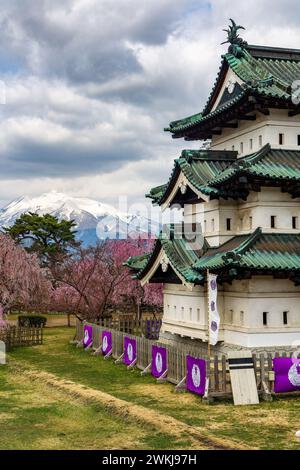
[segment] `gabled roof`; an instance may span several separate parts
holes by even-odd
[[[268,143],[258,151],[244,157],[236,158],[237,152],[219,151],[183,151],[181,158],[175,160],[174,168],[168,183],[152,190],[147,196],[153,199],[156,204],[163,204],[168,198],[177,182],[180,172],[184,175],[189,183],[200,192],[212,198],[245,198],[251,189],[251,180],[255,181],[256,186],[265,184],[282,187],[282,189],[288,192],[294,197],[300,197],[300,150],[272,149]],[[183,195],[179,198],[184,201]]]
[[[218,196],[222,195],[222,191],[210,186],[209,182],[236,161],[237,156],[237,152],[229,151],[203,150],[184,150],[182,153],[180,158],[176,159],[172,173],[167,184],[154,188],[145,196],[152,199],[155,204],[162,204],[165,202],[177,181],[177,180],[181,172],[185,176],[189,183],[200,192],[209,196]]]
[[[194,250],[192,245],[188,241],[183,238],[178,238],[171,236],[170,240],[163,233],[156,242],[152,252],[148,257],[146,265],[143,260],[141,260],[143,265],[141,269],[137,272],[136,272],[134,277],[140,280],[144,278],[152,267],[161,251],[162,249],[167,258],[173,270],[177,274],[188,283],[199,283],[204,279],[201,273],[195,270],[193,266],[198,259],[199,255]],[[171,225],[170,230],[171,235],[173,232],[173,228]],[[135,261],[135,266],[137,266],[137,262],[141,262],[138,260]],[[129,262],[127,266],[131,267]]]
[[[152,199],[153,203],[155,204],[159,204],[165,192],[168,185],[169,184],[165,184],[152,188],[146,195],[146,197]]]
[[[261,98],[270,102],[276,100],[286,107],[293,107],[292,102],[292,84],[295,80],[299,80],[300,72],[300,50],[276,48],[257,46],[250,46],[245,44],[241,47],[230,48],[228,53],[223,56],[222,63],[214,86],[207,103],[202,111],[186,118],[172,121],[166,130],[172,133],[174,137],[185,137],[189,139],[192,130],[197,129],[199,132],[203,126],[203,133],[208,133],[209,121],[215,122],[215,117],[226,114],[228,110],[236,108],[248,101],[249,96]],[[215,102],[219,94],[227,72],[230,68],[243,83],[237,87],[238,92],[233,94],[231,99],[220,105],[212,111]],[[250,108],[246,112],[250,112]]]
[[[133,271],[137,272],[141,270],[146,266],[150,256],[150,253],[146,253],[139,255],[130,257],[130,258],[123,264],[128,267]]]
[[[256,274],[279,276],[292,279],[295,283],[300,284],[300,234],[263,233],[260,227],[250,234],[238,235],[218,247],[211,247],[205,242],[202,251],[195,251],[192,246],[184,238],[178,239],[173,238],[167,239],[161,238],[157,241],[151,254],[137,262],[141,268],[137,273],[133,267],[133,263],[127,263],[135,273],[135,277],[141,280],[151,271],[162,249],[166,255],[175,273],[189,283],[200,284],[204,283],[207,270],[219,274],[219,282],[229,282],[236,278],[250,277]],[[158,282],[163,282],[161,277]]]

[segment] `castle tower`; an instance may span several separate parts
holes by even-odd
[[[162,337],[176,341],[186,338],[205,344],[208,339],[207,328],[207,302],[205,288],[207,270],[218,275],[219,290],[218,305],[221,318],[220,341],[218,346],[260,348],[291,345],[300,338],[300,98],[296,93],[300,85],[300,50],[249,45],[238,36],[238,27],[233,20],[228,30],[229,50],[223,57],[217,78],[203,111],[190,117],[171,122],[167,130],[175,138],[206,141],[205,148],[198,150],[184,150],[179,158],[175,160],[172,173],[167,183],[151,190],[148,197],[163,210],[175,204],[183,208],[183,230],[171,227],[157,239],[153,252],[146,257],[131,258],[127,263],[141,283],[154,282],[164,283],[164,307]]]

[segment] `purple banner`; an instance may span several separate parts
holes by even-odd
[[[186,378],[186,388],[190,391],[198,394],[203,396],[205,392],[206,376],[206,362],[202,359],[198,359],[188,355],[186,358],[187,375]]]
[[[132,362],[136,360],[137,356],[137,353],[136,340],[132,338],[125,336],[124,339],[124,353],[123,360],[124,364],[128,365],[132,364]]]
[[[151,371],[152,375],[157,378],[161,376],[167,369],[167,352],[166,348],[160,347],[153,345],[152,348],[152,354]]]
[[[273,367],[275,374],[275,378],[274,389],[275,393],[280,393],[296,391],[300,391],[300,359],[292,358],[273,358]]]
[[[84,325],[84,329],[83,344],[84,348],[86,348],[91,345],[92,345],[93,341],[93,327],[89,325]]]
[[[105,355],[106,355],[111,351],[112,347],[112,333],[109,331],[104,330],[103,332],[102,330],[102,354]]]

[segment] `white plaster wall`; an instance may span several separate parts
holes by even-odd
[[[221,136],[213,136],[211,148],[217,150],[235,150],[239,152],[239,156],[243,156],[255,152],[269,142],[272,148],[299,149],[297,136],[300,135],[300,116],[288,117],[288,110],[283,110],[271,109],[269,117],[257,112],[255,121],[239,121],[237,129],[223,129]],[[284,133],[284,141],[282,145],[279,144],[279,133]],[[250,139],[252,139],[252,150],[250,146]],[[243,143],[243,152],[241,152],[241,143]]]
[[[207,239],[211,246],[218,246],[238,234],[253,232],[257,227],[261,227],[265,232],[272,233],[300,233],[300,198],[293,199],[289,193],[283,193],[280,188],[276,188],[262,187],[260,192],[251,192],[246,201],[241,200],[237,201],[228,200],[214,200],[207,202],[203,202],[196,204],[186,204],[184,208],[183,217],[186,224],[196,223],[201,224],[202,230],[204,235]],[[274,229],[271,228],[271,216],[276,216],[276,225]],[[227,217],[231,219],[231,230],[227,231],[226,221]],[[297,217],[297,223],[295,230],[292,225],[292,218]]]
[[[200,286],[195,286],[192,291],[182,285],[164,284],[164,310],[162,328],[162,332],[166,332],[188,337],[201,339],[207,342],[208,332],[208,320],[207,322],[208,313],[207,296],[204,287]],[[223,311],[223,296],[221,288],[218,298],[218,308],[220,312]],[[220,331],[220,338],[222,341],[223,335],[223,318],[221,318]]]
[[[197,204],[186,204],[184,207],[184,222],[187,224],[196,223],[201,224],[203,234],[211,246],[218,246],[231,238],[236,234],[238,222],[239,220],[237,210],[237,202],[233,201],[215,200],[208,202],[204,202]],[[227,230],[226,219],[231,218],[231,230]]]
[[[219,340],[229,344],[248,347],[291,346],[293,341],[300,340],[300,287],[295,286],[291,281],[284,279],[274,279],[270,276],[256,276],[249,280],[233,281],[232,285],[225,284],[224,287],[219,287],[218,302],[218,308],[221,320]],[[190,290],[182,285],[164,284],[164,310],[162,332],[178,334],[184,337],[195,338],[207,341],[207,297],[204,287],[197,286]],[[263,312],[268,312],[268,325],[263,325]],[[288,324],[284,326],[283,319],[283,312],[288,312]]]
[[[199,286],[195,286],[192,291],[182,285],[166,284],[164,286],[164,309],[162,331],[189,337],[205,340],[207,336],[207,302],[204,293],[204,289]]]
[[[237,233],[251,230],[261,226],[264,231],[278,233],[299,233],[300,225],[300,198],[293,199],[289,193],[283,193],[280,188],[274,188],[262,187],[260,192],[252,192],[248,197],[246,202],[240,201],[238,205],[238,213],[237,217],[239,221],[237,228]],[[298,220],[297,230],[292,228],[292,218],[297,216]],[[276,216],[276,229],[271,229],[271,216]],[[252,217],[252,229],[250,227],[250,217]]]
[[[294,283],[286,279],[274,279],[270,276],[256,276],[249,280],[235,281],[230,285],[225,285],[224,292],[224,341],[231,344],[253,347],[291,345],[291,340],[300,339],[300,287],[295,286]],[[267,312],[268,325],[263,325],[263,312]],[[288,324],[284,326],[283,319],[283,312],[287,312]]]

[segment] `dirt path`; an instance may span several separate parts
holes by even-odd
[[[245,450],[250,449],[243,444],[235,441],[216,438],[208,435],[206,431],[194,426],[189,425],[172,417],[154,410],[119,399],[109,394],[74,382],[69,380],[64,380],[53,374],[31,368],[25,368],[24,365],[16,361],[12,361],[10,365],[14,370],[25,377],[30,380],[36,381],[60,391],[74,399],[87,403],[97,403],[112,413],[129,421],[149,426],[157,431],[168,434],[176,439],[182,439],[187,438],[191,441],[193,449],[203,449],[226,450],[236,449]]]

